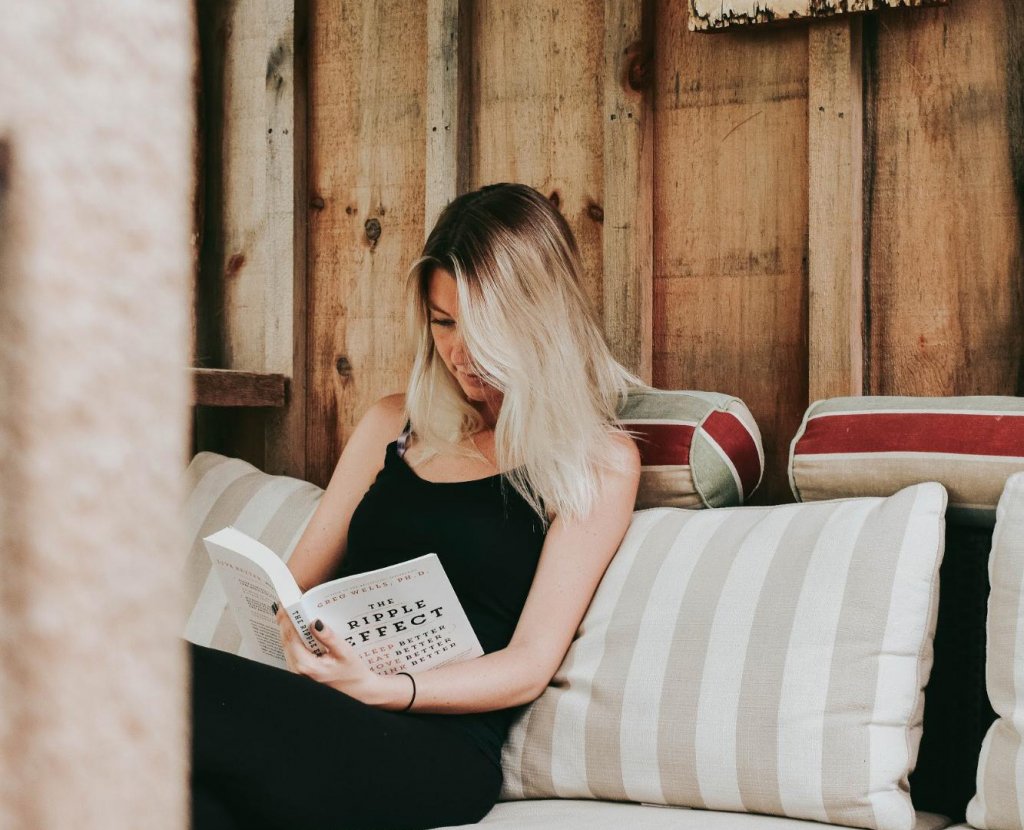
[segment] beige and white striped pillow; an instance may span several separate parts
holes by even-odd
[[[989,598],[987,626],[986,684],[992,706],[999,717],[991,726],[982,745],[977,776],[977,793],[968,805],[966,817],[972,826],[986,830],[1022,830],[1024,826],[1024,680],[1024,472],[1009,478],[997,508],[997,516],[989,567],[991,590]]]
[[[526,709],[513,726],[503,755],[504,799],[558,797],[608,799],[771,814],[884,830],[911,830],[915,821],[906,779],[914,765],[921,732],[924,687],[930,672],[944,534],[945,489],[925,482],[890,496],[771,507],[748,507],[701,511],[666,508],[639,511],[602,581],[561,668],[544,694]]]
[[[294,478],[266,474],[244,461],[208,452],[200,452],[192,459],[187,472],[189,488],[184,511],[186,538],[190,544],[185,566],[186,606],[188,613],[183,636],[191,642],[241,654],[241,637],[235,621],[227,609],[227,600],[202,542],[203,537],[231,525],[256,538],[287,561],[324,492],[314,485]]]

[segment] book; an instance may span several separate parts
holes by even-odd
[[[324,651],[309,630],[317,618],[352,645],[372,671],[384,675],[401,671],[415,672],[482,655],[483,651],[437,555],[430,553],[402,563],[329,581],[302,592],[284,561],[263,544],[235,528],[229,526],[203,539],[243,638],[241,654],[263,663],[287,669],[279,628],[270,605],[275,602],[285,610],[306,646],[317,655]]]

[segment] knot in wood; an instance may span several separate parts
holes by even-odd
[[[631,90],[638,92],[648,88],[651,84],[653,79],[652,67],[653,61],[653,50],[642,42],[638,41],[628,47],[626,51],[629,58],[627,73],[627,84]]]
[[[376,244],[381,235],[382,230],[380,222],[377,218],[369,218],[364,224],[364,228],[367,239],[373,244]]]
[[[342,355],[336,358],[335,367],[338,375],[345,379],[352,377],[352,366],[347,357]]]
[[[603,208],[594,202],[590,202],[586,209],[587,214],[594,222],[603,223],[604,217]]]

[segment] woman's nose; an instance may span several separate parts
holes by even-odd
[[[450,356],[452,363],[460,366],[465,366],[468,362],[468,353],[460,336],[456,335],[451,351]]]

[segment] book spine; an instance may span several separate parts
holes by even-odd
[[[307,647],[315,654],[319,656],[325,652],[310,631],[309,626],[309,621],[304,613],[300,602],[292,606],[288,610],[292,621]]]

